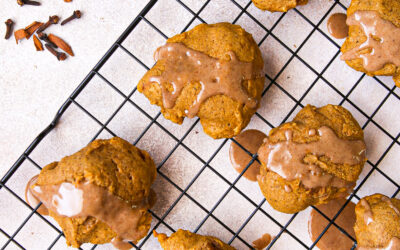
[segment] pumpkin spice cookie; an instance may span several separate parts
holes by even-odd
[[[400,87],[400,1],[396,0],[352,0],[351,4],[347,11],[347,23],[349,26],[349,35],[341,48],[342,54],[341,59],[346,61],[348,65],[358,71],[363,72],[370,76],[392,76],[396,86]]]
[[[400,200],[393,198],[391,199],[384,195],[380,194],[375,194],[373,195],[362,198],[356,206],[355,210],[356,216],[356,222],[354,228],[356,236],[358,249],[390,249],[394,250],[400,248]]]
[[[341,106],[329,105],[319,108],[308,105],[300,111],[292,121],[271,130],[268,136],[258,151],[258,156],[262,164],[258,178],[258,182],[262,192],[266,199],[273,208],[284,213],[296,213],[312,205],[324,204],[331,200],[347,196],[352,190],[366,160],[365,155],[365,147],[363,131],[350,112]]]
[[[215,24],[200,24],[191,30],[168,39],[166,44],[157,49],[155,56],[157,64],[145,74],[138,84],[138,91],[144,94],[149,99],[151,103],[160,106],[164,117],[176,123],[181,124],[185,117],[199,117],[205,133],[214,138],[229,138],[239,134],[242,129],[246,127],[252,116],[258,108],[264,86],[265,77],[263,71],[263,61],[260,50],[250,34],[239,26],[226,23],[219,23]]]
[[[96,140],[73,155],[65,157],[59,162],[51,163],[43,168],[36,180],[30,183],[29,190],[34,197],[41,201],[48,210],[50,216],[58,222],[63,231],[69,246],[78,247],[82,244],[88,242],[95,244],[100,244],[112,242],[117,248],[132,248],[128,241],[137,242],[147,234],[152,219],[151,215],[147,210],[155,203],[155,195],[150,187],[156,178],[156,166],[147,152],[139,149],[122,139],[116,137],[108,140]]]
[[[252,0],[252,1],[256,7],[262,10],[267,10],[271,12],[286,12],[291,9],[295,8],[298,5],[304,5],[308,3],[308,0]]]
[[[232,250],[236,249],[232,247],[215,237],[196,234],[186,230],[179,229],[178,231],[170,235],[169,237],[165,234],[160,234],[155,231],[153,231],[154,236],[157,238],[161,246],[165,250],[185,250],[189,249],[194,250]]]

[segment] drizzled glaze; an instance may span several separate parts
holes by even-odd
[[[296,143],[292,141],[292,131],[288,130],[285,133],[287,140],[273,144],[266,138],[264,143],[258,151],[259,159],[266,164],[267,168],[289,181],[299,179],[306,188],[310,188],[325,187],[331,185],[335,187],[351,189],[354,184],[327,173],[318,166],[304,163],[304,159],[306,155],[311,154],[318,157],[325,156],[329,158],[333,163],[340,164],[346,164],[353,165],[358,164],[365,159],[365,143],[361,140],[345,140],[337,137],[333,130],[325,126],[317,130],[320,140],[308,143]]]
[[[367,226],[374,221],[373,214],[371,207],[367,200],[365,198],[360,200],[360,204],[364,209],[363,218],[364,222]],[[400,239],[396,237],[393,237],[389,243],[385,247],[381,248],[374,248],[359,246],[358,245],[357,250],[399,250],[400,248]],[[385,202],[390,208],[394,210],[395,213],[399,216],[400,216],[399,210],[397,208],[392,202],[391,199],[386,196],[381,196],[381,201]]]
[[[213,58],[201,52],[191,49],[180,43],[168,43],[163,46],[158,48],[155,54],[155,61],[164,61],[165,69],[161,75],[150,77],[149,81],[159,83],[162,90],[163,106],[168,109],[173,108],[177,99],[186,85],[190,83],[199,82],[201,85],[201,89],[194,101],[185,113],[190,118],[195,116],[199,110],[202,103],[210,97],[221,94],[225,95],[251,108],[257,108],[257,100],[253,98],[243,89],[242,84],[244,80],[254,79],[262,76],[262,69],[255,67],[253,63],[249,62],[241,62],[232,51],[227,53],[230,57],[230,61],[226,61]]]
[[[25,199],[28,204],[33,208],[37,207],[39,205],[40,201],[32,192],[30,188],[30,187],[36,183],[38,176],[37,174],[36,176],[32,177],[28,182],[25,189]],[[48,215],[49,213],[47,208],[42,204],[36,211],[42,215]]]
[[[258,250],[265,249],[270,243],[272,239],[271,235],[267,233],[260,238],[252,242],[252,245],[254,249]]]
[[[31,190],[34,195],[41,200],[44,205],[50,210],[61,216],[74,217],[72,218],[92,216],[106,223],[113,231],[117,233],[117,237],[112,240],[113,245],[120,249],[128,249],[132,247],[127,241],[136,242],[147,234],[147,230],[141,226],[140,221],[148,208],[152,206],[154,201],[153,197],[148,197],[140,203],[135,204],[131,204],[120,198],[114,195],[104,188],[90,183],[79,184],[76,186],[66,182],[59,185],[52,185],[34,186]],[[154,195],[154,191],[150,194]]]
[[[322,250],[351,249],[353,245],[353,241],[345,234],[340,231],[335,225],[331,225],[321,238],[317,243],[318,248]],[[337,225],[355,239],[355,233],[353,227],[356,220],[355,209],[355,205],[353,202],[349,202],[339,215],[335,221],[336,225]],[[316,241],[329,223],[329,221],[315,209],[313,209],[310,214],[308,224],[309,234],[312,241]],[[326,216],[331,219],[336,215],[346,202],[346,199],[338,199],[332,200],[329,203],[316,206],[316,208]]]
[[[341,57],[342,60],[351,60],[359,58],[363,58],[363,65],[366,70],[371,72],[379,70],[383,68],[385,64],[392,63],[397,66],[400,66],[400,28],[397,27],[392,23],[380,17],[378,12],[374,11],[357,11],[347,18],[347,24],[361,27],[367,37],[366,41],[358,46],[344,53]]]
[[[237,137],[236,135],[235,139],[240,145],[253,154],[257,153],[258,149],[262,145],[263,141],[266,136],[264,133],[258,130],[251,129],[242,132]],[[231,142],[229,153],[230,159],[232,165],[239,174],[245,169],[252,159],[252,157],[234,142]],[[249,167],[243,175],[246,178],[251,181],[257,181],[257,176],[260,171],[260,164],[255,160]]]
[[[373,213],[371,207],[366,199],[361,199],[360,202],[361,206],[364,208],[364,212],[363,216],[364,222],[367,226],[368,225],[375,220],[373,218]]]
[[[285,185],[284,188],[285,192],[290,193],[294,190],[288,185]]]
[[[342,13],[335,13],[330,16],[327,22],[327,27],[330,34],[334,37],[338,39],[342,39],[346,37],[347,37],[349,28],[346,22],[347,17],[346,14]]]
[[[392,203],[391,199],[385,196],[383,196],[382,195],[381,200],[388,204],[389,207],[393,209],[398,216],[400,216],[400,213],[397,207]]]

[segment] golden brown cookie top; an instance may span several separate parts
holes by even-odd
[[[64,157],[60,162],[53,162],[43,168],[36,181],[30,188],[32,194],[36,197],[49,209],[49,213],[60,225],[66,238],[67,244],[77,247],[86,242],[97,244],[107,243],[111,241],[114,245],[128,247],[132,246],[126,242],[130,240],[136,242],[145,236],[150,228],[151,216],[147,210],[153,206],[155,201],[155,193],[150,188],[156,176],[156,167],[148,153],[137,148],[121,138],[116,137],[106,140],[95,140],[79,151],[69,156]]]
[[[192,50],[203,53],[207,56],[229,62],[232,60],[231,54],[233,53],[234,55],[239,61],[251,63],[252,68],[262,71],[264,64],[260,50],[251,35],[238,25],[234,25],[229,23],[217,23],[215,24],[201,24],[186,32],[174,36],[168,39],[166,43],[180,43]],[[146,86],[146,82],[149,82],[151,77],[160,76],[165,70],[165,60],[159,60],[156,64],[143,78],[138,85],[138,90],[142,92]],[[244,87],[250,97],[252,98],[261,99],[261,90],[249,85],[244,82]],[[257,77],[264,79],[263,74]]]
[[[347,11],[348,17],[357,11],[375,11],[379,13],[380,17],[391,22],[398,27],[400,27],[400,2],[397,0],[352,0],[350,5]]]
[[[291,166],[296,163],[291,162],[295,157],[299,164],[315,165],[317,173],[321,169],[334,176],[349,182],[355,182],[365,162],[365,146],[362,129],[349,111],[340,106],[330,105],[318,108],[308,105],[300,111],[292,121],[271,130],[268,138],[263,146],[259,149],[259,155],[268,168],[270,167],[265,161],[273,160],[271,153],[285,153],[281,150],[299,150],[302,152],[292,152],[291,160],[286,162]],[[341,153],[342,148],[347,150]],[[300,157],[298,160],[296,156]],[[282,164],[278,162],[275,164]],[[279,147],[272,145],[278,145]]]
[[[350,112],[341,106],[329,105],[319,108],[308,105],[297,114],[293,120],[271,130],[268,137],[258,151],[258,155],[262,164],[258,178],[258,183],[263,194],[271,206],[277,210],[286,213],[294,213],[305,209],[309,206],[323,204],[333,199],[344,198],[353,189],[366,161],[365,154],[365,146],[363,132],[361,128]]]
[[[400,36],[400,2],[396,0],[352,0],[347,12],[349,28],[349,34],[341,48],[342,54],[341,59],[346,61],[348,65],[358,71],[363,72],[370,76],[382,75],[387,76],[392,76],[396,85],[400,87],[400,58],[398,55]]]
[[[68,182],[65,182],[59,185],[50,185],[34,186],[31,191],[48,209],[54,218],[60,217],[69,218],[73,221],[74,217],[84,219],[92,217],[104,223],[118,235],[112,240],[112,244],[120,246],[124,245],[130,248],[132,247],[127,241],[137,242],[147,234],[149,225],[144,225],[143,221],[148,219],[146,212],[153,205],[150,197],[145,199],[141,202],[133,203],[126,201],[111,193],[105,188],[89,182],[82,183],[75,185]],[[73,241],[67,235],[67,240]]]
[[[216,237],[199,235],[186,230],[179,229],[178,231],[174,233],[169,237],[165,234],[162,233],[160,234],[153,230],[153,235],[157,238],[160,244],[164,250],[185,250],[189,249],[194,250],[233,250],[236,249],[226,244],[217,238]]]
[[[226,60],[230,60],[228,52],[233,51],[240,61],[247,62],[253,62],[258,67],[263,68],[263,61],[260,50],[250,34],[244,30],[241,26],[223,22],[224,23],[208,24],[201,24],[186,32],[174,36],[168,39],[166,43],[182,43],[192,49],[206,54],[211,57]]]
[[[296,7],[298,5],[302,5],[307,4],[308,0],[252,0],[255,6],[260,9],[263,10],[267,10],[271,12],[286,12],[291,9]]]
[[[156,169],[153,161],[147,152],[137,148],[121,138],[116,137],[108,140],[95,140],[79,151],[72,155],[65,157],[59,162],[52,163],[43,168],[37,180],[37,185],[57,185],[66,182],[77,184],[86,182],[93,183],[101,187],[108,189],[111,193],[116,195],[125,200],[133,202],[142,200],[149,195],[151,185],[155,179],[156,175]]]
[[[175,106],[177,98],[182,94],[182,90],[190,83],[198,81],[201,85],[201,90],[197,95],[196,100],[185,110],[185,114],[190,118],[196,116],[201,106],[208,98],[219,95],[224,95],[253,109],[257,108],[258,104],[258,100],[249,95],[244,89],[242,85],[242,81],[263,77],[262,69],[256,67],[250,62],[241,62],[233,52],[228,52],[229,60],[227,61],[214,58],[209,56],[204,53],[191,49],[182,43],[168,43],[157,49],[155,56],[156,60],[164,65],[165,69],[161,75],[150,77],[149,81],[158,83],[161,87],[164,107],[170,109]]]
[[[352,36],[357,30],[364,33],[360,36],[365,38],[365,42],[357,44],[357,46],[347,51],[345,51],[341,57],[342,60],[349,61],[357,59],[362,59],[362,67],[368,72],[373,72],[381,70],[387,65],[392,64],[400,67],[400,57],[399,53],[400,49],[400,28],[395,26],[393,23],[381,17],[377,11],[362,11],[358,10],[347,18],[347,24],[351,27],[350,31]]]
[[[195,78],[186,72],[187,80],[177,78],[178,81],[184,81],[185,85],[168,79],[166,71],[173,65],[162,57],[143,77],[139,82],[137,87],[138,91],[142,93],[150,100],[151,104],[155,104],[161,107],[161,111],[164,117],[180,125],[186,117],[198,116],[205,132],[213,138],[229,138],[238,134],[249,122],[259,105],[264,86],[265,77],[262,72],[264,65],[260,50],[251,35],[238,25],[227,23],[217,23],[215,24],[201,24],[186,32],[177,35],[167,40],[167,44],[160,49],[168,52],[169,47],[183,46],[190,55],[194,54],[198,56],[188,56],[192,62],[196,62],[195,58],[207,58],[207,62],[212,60],[214,65],[247,65],[239,71],[245,70],[245,68],[252,69],[250,74],[232,74],[232,80],[229,73],[223,77],[225,84],[218,86],[217,90],[205,91],[205,84],[215,84],[220,77],[209,78],[216,81],[204,81],[204,79],[192,79]],[[166,98],[166,91],[170,92],[173,98]],[[204,71],[208,69],[195,66],[196,70]],[[237,94],[232,94],[232,89],[236,89]],[[178,71],[183,69],[175,66]],[[156,52],[157,58],[160,53]],[[182,60],[186,58],[182,55]],[[192,111],[192,106],[196,106]]]
[[[373,195],[362,198],[356,206],[355,210],[356,214],[356,223],[354,227],[358,244],[359,247],[382,248],[387,247],[394,238],[400,238],[400,199],[391,198],[381,194],[375,194]]]

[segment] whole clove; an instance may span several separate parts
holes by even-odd
[[[57,51],[49,44],[46,43],[45,45],[46,49],[50,52],[60,61],[64,61],[66,58],[67,57],[65,53]]]
[[[41,4],[40,2],[29,0],[17,0],[17,2],[20,6],[27,5],[40,6]]]
[[[59,21],[59,17],[55,15],[53,16],[49,16],[49,20],[45,23],[40,26],[37,31],[37,33],[41,33],[52,24],[57,24]]]
[[[43,51],[44,49],[42,44],[38,37],[35,35],[33,35],[33,39],[34,45],[37,51]]]
[[[38,35],[39,39],[45,42],[54,48],[58,48],[58,46],[49,40],[48,36],[46,35],[48,34],[42,33],[38,33]]]
[[[81,12],[78,10],[76,10],[72,13],[74,14],[63,21],[62,20],[61,25],[64,25],[69,22],[75,19],[77,19],[81,18]]]
[[[14,22],[10,19],[9,19],[5,22],[6,26],[6,30],[5,39],[9,39],[11,36],[13,28]]]
[[[74,56],[74,54],[71,47],[63,40],[60,38],[52,34],[49,34],[48,37],[49,40],[56,45],[62,50],[64,51],[71,56]]]

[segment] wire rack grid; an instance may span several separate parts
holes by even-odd
[[[157,245],[151,234],[152,229],[171,233],[182,227],[188,227],[194,232],[211,232],[239,249],[251,248],[251,241],[262,235],[255,235],[254,228],[260,227],[267,232],[268,228],[274,228],[275,237],[266,249],[313,249],[329,227],[336,227],[357,244],[352,236],[334,222],[351,199],[355,202],[372,191],[380,191],[392,197],[398,197],[400,189],[398,174],[395,169],[396,157],[399,144],[399,122],[381,118],[398,114],[394,107],[399,106],[400,98],[395,86],[384,78],[380,77],[369,78],[362,74],[351,71],[344,79],[349,81],[344,88],[330,77],[342,74],[335,70],[340,52],[340,42],[331,38],[324,27],[327,17],[335,11],[345,11],[350,1],[340,0],[319,2],[323,8],[315,10],[315,6],[298,8],[286,13],[267,14],[259,11],[247,0],[207,0],[199,1],[151,0],[89,73],[60,109],[51,124],[41,132],[0,181],[0,196],[3,201],[11,200],[29,210],[26,214],[18,214],[10,218],[17,223],[12,229],[0,221],[0,243],[3,249],[23,248],[39,249],[34,243],[36,235],[25,233],[28,224],[43,223],[52,230],[52,234],[38,235],[36,240],[41,242],[41,248],[58,249],[65,247],[65,240],[62,232],[54,220],[39,214],[24,201],[23,195],[13,184],[13,178],[22,174],[18,171],[38,172],[47,162],[35,159],[46,151],[52,161],[57,160],[50,154],[53,150],[59,153],[47,138],[59,133],[69,110],[73,109],[81,111],[88,121],[98,125],[80,141],[78,148],[98,138],[121,135],[113,129],[113,122],[128,105],[147,121],[140,131],[129,131],[136,134],[129,140],[135,145],[142,146],[141,141],[146,140],[152,145],[147,148],[156,160],[158,167],[158,179],[162,180],[159,185],[170,193],[174,193],[162,207],[149,210],[153,216],[151,231],[136,245],[132,245],[137,249],[152,249]],[[128,41],[133,34],[136,41],[140,37],[159,36],[160,45],[174,32],[153,22],[152,18],[155,14],[174,15],[173,6],[187,12],[186,18],[179,18],[177,26],[184,32],[198,23],[206,23],[210,16],[217,16],[224,21],[224,13],[229,13],[229,21],[248,27],[250,22],[259,32],[255,36],[260,48],[272,47],[272,43],[282,49],[275,51],[286,60],[273,70],[266,69],[267,84],[263,96],[263,105],[255,115],[255,126],[267,130],[287,121],[307,103],[323,104],[327,101],[344,106],[351,110],[362,126],[366,134],[369,159],[354,191],[334,217],[330,218],[314,207],[307,210],[316,209],[327,221],[327,226],[315,242],[310,240],[304,227],[308,216],[303,212],[291,215],[283,215],[273,210],[254,187],[248,188],[248,183],[242,176],[249,166],[258,159],[233,139],[211,140],[198,131],[199,119],[188,120],[180,127],[166,122],[159,111],[138,96],[136,89],[124,88],[110,80],[101,70],[116,57],[117,66],[112,70],[118,70],[121,54],[136,64],[134,69],[140,74],[149,69],[152,62],[135,53],[140,50],[146,50],[143,43],[133,43],[133,49],[128,48]],[[99,81],[119,96],[117,103],[106,117],[92,108],[86,106],[85,98],[80,97],[91,85],[92,81]],[[225,155],[229,140],[235,143],[253,157],[242,174],[226,175],[228,166],[218,163]],[[279,30],[289,29],[286,22],[294,18],[296,23],[303,23],[308,27],[300,31],[304,38],[292,46]],[[301,79],[294,80],[296,92],[290,86],[290,76],[287,72],[292,70],[294,62],[298,63],[315,77],[300,88]],[[316,36],[334,48],[328,55],[310,44]],[[235,199],[247,204],[246,213],[237,215],[234,210],[241,206],[226,201],[234,192]],[[190,178],[173,168],[173,164],[194,165],[192,161],[197,163],[197,167],[190,168]],[[326,58],[324,63],[314,63],[303,51],[311,48],[317,56]],[[201,190],[206,197],[200,197],[190,190],[203,185],[197,183],[204,178],[208,180]],[[162,133],[172,141],[171,145],[156,139],[158,135],[153,132]],[[208,143],[208,154],[195,150],[199,145]],[[99,245],[84,244],[82,249],[107,248]],[[365,84],[372,89],[369,94],[380,97],[375,98],[363,93]],[[174,159],[174,155],[182,151],[186,152],[183,157]],[[273,51],[267,53],[263,49],[263,56],[267,61]],[[159,8],[170,6],[171,10],[165,14]],[[191,144],[195,137],[203,137],[202,141]],[[286,99],[292,105],[274,103]],[[75,132],[78,137],[83,127],[78,127]],[[173,215],[179,209],[185,216]],[[182,208],[182,204],[192,204],[188,209]],[[219,13],[216,6],[227,8]],[[128,123],[138,117],[128,117]],[[63,141],[60,146],[66,146],[69,141]],[[190,214],[195,210],[199,211],[196,216]],[[167,187],[171,187],[176,192],[170,192]],[[330,100],[330,93],[337,98]],[[319,14],[310,16],[310,11]],[[214,183],[223,183],[219,186],[213,186]],[[276,113],[267,105],[273,106]],[[72,120],[79,119],[73,115]],[[171,171],[164,170],[171,167]]]

